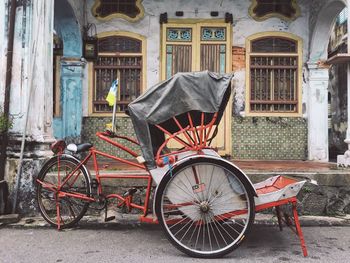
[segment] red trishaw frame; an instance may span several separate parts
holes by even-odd
[[[72,176],[84,165],[92,158],[98,186],[97,193],[99,197],[103,193],[102,185],[101,183],[103,179],[138,179],[147,180],[147,186],[145,198],[143,206],[137,204],[132,202],[132,195],[123,196],[116,194],[110,194],[104,197],[107,199],[116,198],[119,202],[117,206],[126,205],[129,211],[133,208],[141,210],[140,222],[159,223],[154,217],[147,217],[152,184],[153,180],[146,165],[134,162],[97,150],[93,147],[91,147],[88,154],[62,183],[60,181],[60,176],[58,172],[58,187],[41,181],[37,179],[37,183],[41,184],[45,188],[58,193],[55,197],[57,213],[57,225],[60,230],[60,211],[58,198],[68,196],[91,202],[97,202],[96,198],[77,193],[60,192],[63,185],[67,183]],[[154,125],[168,136],[164,141],[157,151],[155,158],[157,165],[161,167],[167,163],[174,163],[176,160],[175,155],[182,152],[191,151],[201,154],[203,149],[210,148],[210,142],[217,133],[213,129],[219,113],[214,113],[210,122],[205,125],[205,113],[201,113],[201,122],[199,126],[194,126],[191,114],[187,112],[188,121],[189,125],[185,127],[182,126],[176,117],[172,118],[178,127],[178,131],[173,134],[160,125]],[[274,202],[258,205],[254,208],[256,212],[270,208],[275,207],[280,228],[282,231],[282,214],[280,210],[280,205],[292,204],[294,223],[296,228],[295,231],[299,237],[301,244],[303,255],[307,257],[307,251],[300,225],[296,208],[297,198],[293,197]],[[99,164],[97,158],[98,155],[144,170],[148,175],[128,174],[100,174]],[[96,135],[104,141],[126,152],[135,158],[139,155],[131,149],[113,140],[114,139],[122,139],[130,142],[136,145],[140,145],[136,140],[125,136],[121,136],[110,132],[97,132]],[[183,145],[183,149],[169,153],[163,154],[163,150],[170,140],[174,140]],[[62,141],[58,141],[59,149],[57,156],[62,156],[65,147],[61,147]],[[291,226],[291,219],[284,214],[286,225]],[[272,190],[257,189],[257,193],[265,193]],[[234,213],[238,215],[247,211],[241,210]],[[187,141],[185,141],[179,137],[182,133]],[[225,219],[226,215],[220,215]]]

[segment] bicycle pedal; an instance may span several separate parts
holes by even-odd
[[[126,197],[134,194],[138,191],[137,190],[136,188],[132,188],[128,190],[121,196]]]
[[[111,217],[106,217],[105,220],[105,222],[108,222],[113,220],[117,218],[114,216],[109,216]]]
[[[98,183],[97,179],[92,179],[91,182],[91,186],[93,189],[97,189],[98,187]]]

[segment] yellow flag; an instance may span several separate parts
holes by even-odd
[[[107,96],[106,99],[109,105],[109,106],[113,106],[114,105],[116,101],[117,91],[118,83],[118,79],[116,79],[112,84],[109,91]]]

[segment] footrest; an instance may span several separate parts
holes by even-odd
[[[279,175],[269,178],[261,183],[253,184],[259,197],[255,197],[255,205],[260,205],[294,197],[298,194],[304,184],[305,184],[306,180],[301,181],[297,181],[293,179]]]

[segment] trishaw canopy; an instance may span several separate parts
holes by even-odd
[[[220,75],[209,71],[203,71],[201,72],[177,73],[172,77],[150,88],[142,95],[128,105],[128,110],[133,123],[134,129],[142,150],[143,156],[146,161],[149,168],[155,168],[154,155],[154,141],[158,140],[162,135],[155,131],[154,125],[160,125],[171,126],[167,121],[173,117],[189,112],[199,112],[210,113],[221,112],[216,122],[218,125],[228,101],[231,90],[231,80],[233,77],[233,73]]]

